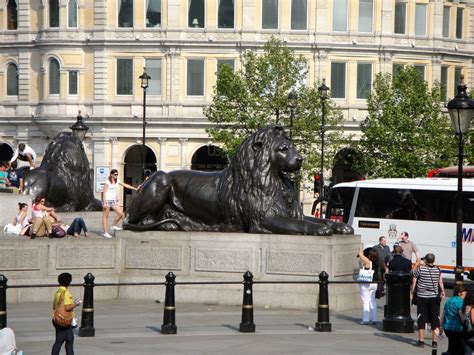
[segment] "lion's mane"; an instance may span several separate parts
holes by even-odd
[[[221,204],[230,225],[240,225],[245,232],[256,233],[269,233],[260,225],[265,216],[273,215],[286,216],[298,219],[303,219],[303,212],[298,200],[293,181],[289,179],[272,165],[271,154],[275,144],[285,140],[290,144],[282,128],[278,126],[268,126],[254,133],[243,142],[232,159],[228,168],[224,170],[218,186],[218,199]]]

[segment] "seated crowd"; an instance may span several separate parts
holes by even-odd
[[[18,212],[11,222],[4,227],[4,233],[24,236],[28,236],[32,239],[39,237],[59,238],[70,235],[78,238],[82,232],[87,238],[88,232],[84,219],[79,217],[74,219],[70,226],[62,222],[56,213],[55,209],[46,205],[46,201],[44,197],[36,197],[32,206],[31,218],[28,217],[28,205],[25,203],[18,203]]]

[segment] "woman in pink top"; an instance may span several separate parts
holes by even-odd
[[[31,237],[33,240],[37,236],[42,236],[46,233],[47,236],[51,235],[52,231],[52,223],[58,220],[54,208],[48,207],[44,205],[46,201],[44,197],[40,197],[36,197],[32,206],[32,221],[33,225],[31,229]]]

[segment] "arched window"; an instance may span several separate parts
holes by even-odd
[[[59,95],[60,93],[60,67],[59,63],[56,59],[52,58],[50,61],[49,68],[49,94],[52,95]]]
[[[7,6],[7,29],[10,30],[16,30],[18,27],[18,7],[17,0],[9,0]]]
[[[59,27],[59,0],[49,0],[49,26],[52,27]]]
[[[77,28],[78,26],[78,7],[77,0],[69,0],[68,3],[68,27],[73,28]]]
[[[18,95],[18,67],[13,63],[9,63],[7,69],[7,95],[10,96],[14,96]]]

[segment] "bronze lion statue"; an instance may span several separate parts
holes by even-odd
[[[83,211],[102,211],[102,202],[96,199],[93,193],[91,179],[89,162],[80,139],[76,137],[70,132],[60,132],[48,146],[40,167],[26,172],[24,178],[24,194],[46,197],[47,204],[54,207],[60,212]]]
[[[300,170],[303,159],[280,126],[268,126],[251,135],[240,146],[226,169],[216,172],[204,172],[189,170],[180,170],[169,172],[158,171],[147,180],[131,203],[128,219],[124,226],[125,229],[138,231],[153,230],[166,230],[265,233],[318,235],[345,234],[353,234],[353,230],[349,225],[328,220],[320,220],[304,216],[292,178],[293,174]]]

